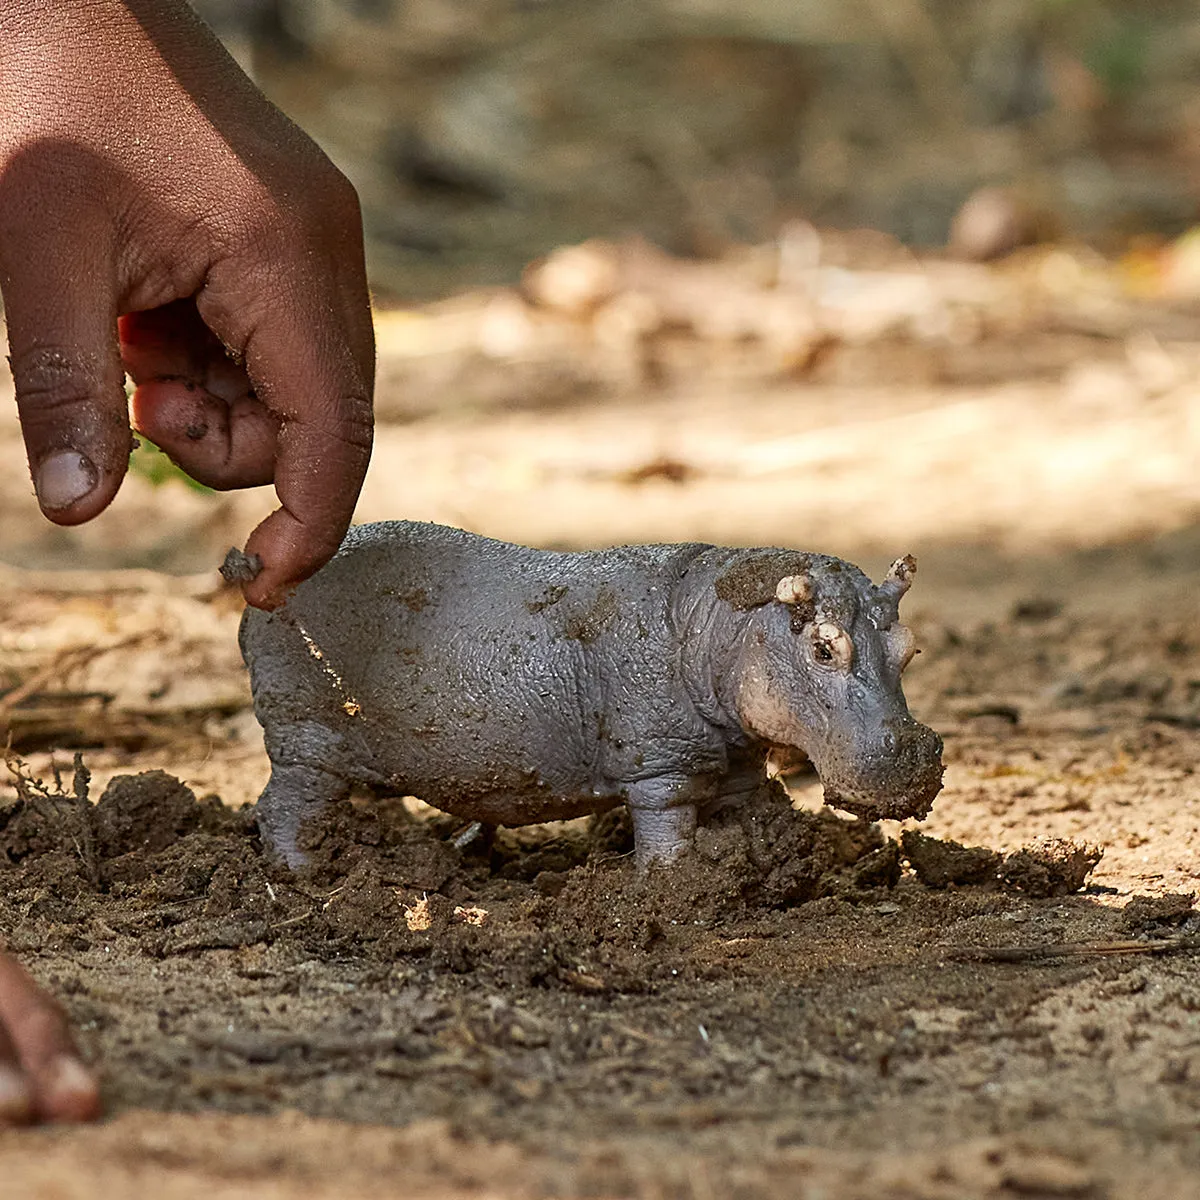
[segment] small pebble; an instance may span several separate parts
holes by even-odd
[[[235,546],[228,551],[220,568],[220,574],[226,582],[233,584],[249,583],[256,579],[263,569],[262,558],[256,554],[247,555]]]

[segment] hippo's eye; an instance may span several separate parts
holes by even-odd
[[[822,621],[812,628],[812,653],[815,662],[822,666],[844,671],[850,668],[853,658],[853,645],[849,636],[842,628],[832,622]]]

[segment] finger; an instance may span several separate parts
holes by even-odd
[[[361,212],[356,194],[351,189],[354,210],[336,225],[331,252],[341,314],[355,360],[366,382],[368,396],[374,396],[376,353],[371,299],[367,278]]]
[[[44,203],[45,186],[30,187],[28,198],[20,191],[27,171],[19,157],[5,173],[0,199],[5,235],[0,240],[0,268],[16,399],[33,482],[41,509],[52,521],[69,526],[91,519],[109,504],[124,477],[132,444],[116,337],[116,288],[111,243],[89,210],[91,201],[56,198],[67,211],[56,212],[54,221],[37,208],[39,199]]]
[[[4,1025],[0,1021],[0,1128],[7,1125],[24,1124],[34,1119],[36,1111],[33,1093],[25,1079],[16,1049]]]
[[[275,488],[282,507],[255,528],[245,550],[262,558],[263,571],[243,588],[249,604],[270,608],[281,604],[289,590],[323,564],[336,551],[350,522],[369,459],[372,436],[369,367],[359,362],[362,334],[348,331],[337,294],[329,294],[329,274],[318,279],[295,274],[271,303],[263,303],[271,289],[248,290],[246,280],[254,275],[225,266],[214,272],[196,300],[201,317],[228,345],[244,347],[244,361],[257,396],[280,422],[275,455]],[[253,312],[245,304],[247,293],[257,297]]]
[[[221,490],[262,485],[273,481],[279,422],[257,398],[245,370],[232,360],[214,334],[204,325],[191,299],[120,319],[122,360],[136,386],[132,400],[134,427],[166,452],[185,472],[202,483]]]
[[[134,427],[165,452],[189,476],[210,488],[226,490],[271,484],[275,473],[275,456],[279,422],[254,398],[226,401],[191,383],[163,380],[142,385],[134,395]]]
[[[95,1078],[79,1057],[62,1011],[31,979],[13,959],[0,952],[0,1027],[5,1030],[11,1057],[4,1064],[4,1070],[12,1071],[14,1060],[22,1068],[27,1086],[32,1093],[32,1105],[35,1115],[43,1119],[73,1121],[94,1119],[100,1112],[99,1089]]]
[[[337,551],[349,525],[369,458],[369,446],[299,420],[283,425],[278,442],[275,486],[281,505],[252,532],[245,547],[247,555],[257,555],[264,564],[261,574],[242,588],[248,604],[270,609],[282,603],[293,588],[323,565]],[[366,405],[361,394],[334,398],[340,415]],[[360,418],[360,429],[369,423]]]

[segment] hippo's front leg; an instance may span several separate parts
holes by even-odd
[[[637,870],[643,871],[652,866],[670,865],[692,844],[697,822],[697,780],[682,776],[667,776],[635,782],[628,787],[627,801],[633,824]]]

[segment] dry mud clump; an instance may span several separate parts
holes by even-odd
[[[913,830],[906,830],[901,837],[901,850],[921,882],[935,889],[955,885],[1000,883],[1034,897],[1045,898],[1079,892],[1104,854],[1099,847],[1062,838],[1041,838],[1005,856],[987,847],[965,846],[955,841],[932,838]]]

